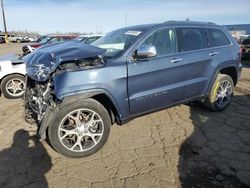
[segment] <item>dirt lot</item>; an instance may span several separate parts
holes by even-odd
[[[72,159],[63,157],[54,151],[45,143],[38,142],[34,136],[37,127],[28,124],[24,121],[23,114],[22,100],[8,100],[1,96],[0,101],[0,187],[74,187],[201,187],[246,187],[250,185],[250,67],[245,66],[242,73],[242,77],[236,89],[233,102],[224,112],[216,113],[208,111],[200,106],[194,105],[181,105],[136,119],[123,126],[113,126],[108,142],[101,151],[89,157],[81,159]],[[0,55],[12,52],[20,52],[21,44],[0,45]]]

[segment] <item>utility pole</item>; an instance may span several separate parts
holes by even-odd
[[[5,39],[6,43],[8,43],[8,37],[6,23],[4,9],[3,0],[1,0],[1,2],[2,14],[4,27]]]

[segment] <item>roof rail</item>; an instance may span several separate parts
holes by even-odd
[[[191,22],[196,23],[194,22],[199,23],[204,23],[216,25],[216,23],[212,22],[202,22],[196,21],[192,21],[188,19],[187,20],[179,21],[173,20],[169,20],[162,23],[172,23],[183,22],[181,23],[186,22]]]
[[[208,22],[206,23],[216,25],[216,23],[212,22]]]
[[[165,23],[175,23],[177,21],[175,20],[169,20],[167,21],[163,22]]]

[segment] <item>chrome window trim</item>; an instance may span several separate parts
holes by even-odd
[[[200,49],[187,51],[183,52],[178,52],[178,39],[177,34],[176,37],[177,41],[176,39],[177,52],[175,53],[158,56],[150,58],[146,58],[147,60],[150,59],[154,59],[166,57],[170,56],[174,56],[184,54],[195,52],[198,52],[212,49],[211,50],[215,49],[228,47],[233,46],[233,44],[231,40],[228,36],[224,31],[223,29],[217,27],[207,26],[183,26],[180,25],[176,26],[163,26],[156,29],[152,29],[149,33],[150,34],[145,33],[146,37],[141,41],[128,53],[129,61],[130,62],[131,62],[131,58],[133,54],[138,48],[138,47],[146,41],[148,37],[149,37],[154,33],[160,30],[165,29],[174,29],[175,33],[176,34],[176,29],[179,28],[196,28],[203,29],[207,38],[208,38],[207,34],[205,30],[206,29],[208,28],[213,29],[217,29],[222,31],[227,38],[229,40],[230,44],[221,46],[211,47],[204,48]]]

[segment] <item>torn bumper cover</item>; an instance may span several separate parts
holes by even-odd
[[[78,41],[68,41],[70,42],[57,43],[49,45],[47,45],[35,50],[30,54],[26,56],[25,55],[23,59],[26,63],[27,71],[27,75],[31,78],[37,81],[41,81],[43,82],[48,80],[50,76],[57,68],[60,64],[65,62],[76,61],[88,58],[99,56],[105,53],[107,51],[106,50],[86,44],[83,43]]]

